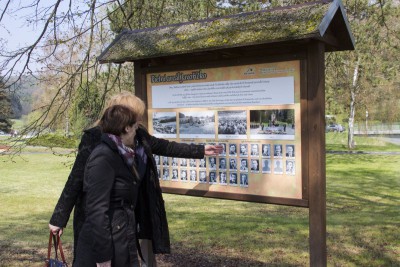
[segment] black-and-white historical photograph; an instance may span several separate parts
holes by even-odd
[[[283,161],[280,159],[276,160],[274,160],[274,168],[273,170],[274,174],[283,174]]]
[[[247,116],[246,111],[242,110],[240,111],[218,111],[218,138],[241,139],[247,139]]]
[[[256,173],[260,172],[259,171],[259,160],[257,159],[253,159],[249,160],[251,161],[251,172]]]
[[[197,160],[195,159],[190,159],[189,162],[189,167],[194,168],[192,167],[197,167]]]
[[[207,159],[203,158],[199,160],[199,168],[204,169],[206,168],[206,160]]]
[[[271,173],[271,163],[270,159],[262,159],[262,173]]]
[[[215,115],[214,111],[200,111],[198,112],[179,112],[179,133],[181,138],[215,138]]]
[[[174,168],[173,170],[172,168],[172,173],[171,180],[173,181],[177,181],[178,179],[178,169]]]
[[[230,144],[229,145],[229,156],[236,156],[237,154],[237,145],[233,143],[232,143]]]
[[[229,161],[229,169],[232,170],[237,170],[237,162],[236,158],[230,158]]]
[[[293,160],[286,160],[286,174],[291,175],[295,175],[295,161]]]
[[[177,130],[176,113],[174,112],[153,112],[153,135],[157,137],[168,138],[176,138],[177,134]]]
[[[211,170],[215,170],[217,168],[216,159],[215,157],[209,157],[209,169]]]
[[[262,157],[269,158],[271,155],[271,145],[269,144],[263,144],[262,147]]]
[[[240,172],[248,172],[248,160],[246,159],[240,159]]]
[[[164,156],[162,159],[162,165],[165,166],[169,166],[169,158]]]
[[[219,169],[225,170],[226,168],[227,170],[227,165],[226,158],[219,158]]]
[[[277,158],[282,158],[283,154],[282,148],[282,144],[275,144],[274,147],[274,157]]]
[[[233,186],[237,186],[237,176],[238,174],[234,172],[231,172],[230,175],[229,184]]]
[[[158,155],[153,154],[155,155],[153,155],[156,165],[156,166],[160,166],[160,156]]]
[[[184,168],[188,167],[187,166],[187,162],[189,161],[185,158],[181,158],[180,161],[180,166]]]
[[[197,171],[195,170],[190,170],[190,181],[192,182],[196,182],[197,180]]]
[[[176,167],[177,167],[179,163],[178,162],[178,158],[174,157],[171,159],[171,166]]]
[[[217,184],[217,177],[216,172],[213,171],[209,173],[209,183],[212,184]]]
[[[271,139],[294,140],[295,132],[295,114],[294,109],[281,109],[279,110],[250,110],[250,135],[252,139]]]
[[[227,176],[226,172],[220,172],[219,174],[220,180],[220,184],[225,185],[227,184],[227,178],[226,174]]]
[[[251,144],[251,148],[250,153],[251,157],[258,157],[259,155],[259,145],[257,144]]]
[[[170,176],[169,178],[169,169],[163,169],[163,175],[162,179],[165,180],[169,180]]]
[[[188,178],[187,175],[187,170],[181,170],[180,175],[181,181],[186,182]]]
[[[244,187],[248,187],[248,174],[242,173],[240,175],[240,186]]]
[[[226,143],[219,143],[220,146],[221,144],[222,148],[223,146],[222,151],[219,155],[221,156],[225,156],[226,154]]]
[[[201,183],[205,183],[207,182],[206,171],[199,171],[199,182]]]
[[[290,158],[294,158],[295,156],[295,146],[293,145],[286,145],[286,157]]]
[[[242,157],[247,157],[248,155],[248,145],[246,144],[240,144],[239,147],[239,156]]]

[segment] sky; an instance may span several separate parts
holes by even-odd
[[[14,51],[32,44],[36,41],[40,34],[44,24],[42,23],[31,23],[29,26],[28,19],[33,16],[36,8],[23,8],[38,0],[11,0],[10,4],[7,9],[8,11],[4,16],[0,24],[0,47],[6,48],[6,51]],[[43,10],[44,7],[50,7],[54,4],[55,0],[41,0],[40,3],[39,10]],[[57,12],[67,11],[69,1],[62,1]],[[0,16],[5,8],[6,0],[0,0]],[[39,69],[41,65],[32,62],[32,70]],[[17,66],[17,70],[20,71],[23,66]],[[0,63],[5,58],[0,57]]]

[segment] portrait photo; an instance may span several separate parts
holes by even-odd
[[[293,160],[286,160],[286,174],[289,175],[295,175],[295,161]]]
[[[184,168],[188,167],[187,166],[187,164],[188,160],[184,158],[181,158],[180,161],[180,166]]]
[[[259,160],[257,159],[251,159],[251,172],[256,173],[260,172],[259,171]]]
[[[207,159],[203,158],[199,160],[199,168],[204,169],[206,168],[206,160]]]
[[[197,160],[195,159],[189,159],[189,167],[194,168],[192,167],[197,167]]]
[[[219,169],[223,169],[223,170],[227,169],[226,160],[226,158],[219,158]]]
[[[282,160],[278,159],[279,160],[274,160],[274,168],[273,170],[274,174],[283,174],[283,164]]]
[[[269,144],[263,144],[262,147],[262,157],[268,158],[270,157],[271,145]]]
[[[237,154],[237,145],[232,143],[233,144],[229,144],[229,156],[236,156]]]
[[[195,170],[190,170],[190,181],[192,182],[196,182],[197,180],[197,171]]]
[[[290,158],[294,158],[295,156],[295,146],[293,145],[286,145],[286,157]]]
[[[160,166],[160,156],[159,155],[155,155],[154,153],[153,157],[155,161],[156,165],[156,166]]]
[[[169,180],[170,179],[169,174],[169,169],[163,169],[163,178],[161,179],[165,180]]]
[[[172,170],[171,180],[176,181],[178,180],[178,169],[174,168]]]
[[[274,157],[277,158],[282,158],[283,153],[282,149],[282,145],[280,144],[275,144],[274,147]]]
[[[219,174],[220,180],[220,184],[223,185],[227,185],[227,178],[226,174],[227,176],[226,172],[220,172]]]
[[[241,173],[240,176],[240,186],[244,187],[248,187],[248,174]]]
[[[205,183],[207,182],[206,171],[199,171],[199,182],[201,183]]]
[[[239,156],[242,157],[247,157],[248,155],[248,145],[246,144],[240,144],[239,147]]]
[[[181,181],[186,182],[188,178],[187,175],[187,170],[181,170],[180,175]]]
[[[229,169],[232,170],[237,170],[237,163],[236,158],[230,158],[229,163]]]
[[[209,173],[209,183],[212,184],[217,184],[217,177],[216,172],[213,171]]]
[[[270,159],[262,159],[262,173],[271,173],[271,163]]]
[[[246,159],[240,159],[240,172],[248,172],[248,160]]]
[[[209,157],[209,169],[214,170],[217,168],[216,159],[215,157]]]
[[[257,144],[251,144],[251,153],[250,151],[251,157],[258,157],[259,155],[259,145]]]
[[[238,183],[237,178],[237,173],[233,172],[230,173],[229,185],[236,186],[237,186],[237,181]]]
[[[162,165],[165,166],[169,166],[169,158],[164,156],[163,158],[162,156]]]
[[[218,155],[221,156],[225,156],[226,154],[226,143],[217,143],[222,146],[222,150],[220,154]]]

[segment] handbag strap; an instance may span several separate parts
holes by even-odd
[[[48,247],[47,261],[49,261],[51,256],[51,252],[53,243],[53,239],[54,239],[54,243],[56,259],[58,259],[57,250],[61,251],[60,252],[61,258],[66,267],[67,265],[62,247],[62,245],[61,240],[59,235],[53,235],[53,234],[50,230],[50,233]]]

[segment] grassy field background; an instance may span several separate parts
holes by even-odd
[[[169,222],[173,254],[158,257],[161,266],[309,266],[308,228],[308,209],[282,206],[164,194]],[[328,266],[400,266],[400,155],[341,154],[327,154],[327,232]],[[45,148],[33,148],[27,147],[21,155],[10,160],[8,156],[0,156],[0,266],[42,266],[46,253],[48,234],[47,224],[65,182],[73,161],[73,157],[60,156]],[[72,224],[71,220],[62,238],[68,259],[71,259],[72,245]],[[374,151],[379,146],[381,151],[400,151],[400,147],[383,143],[379,140],[369,141]],[[344,137],[336,135],[327,135],[327,146],[340,146]]]

